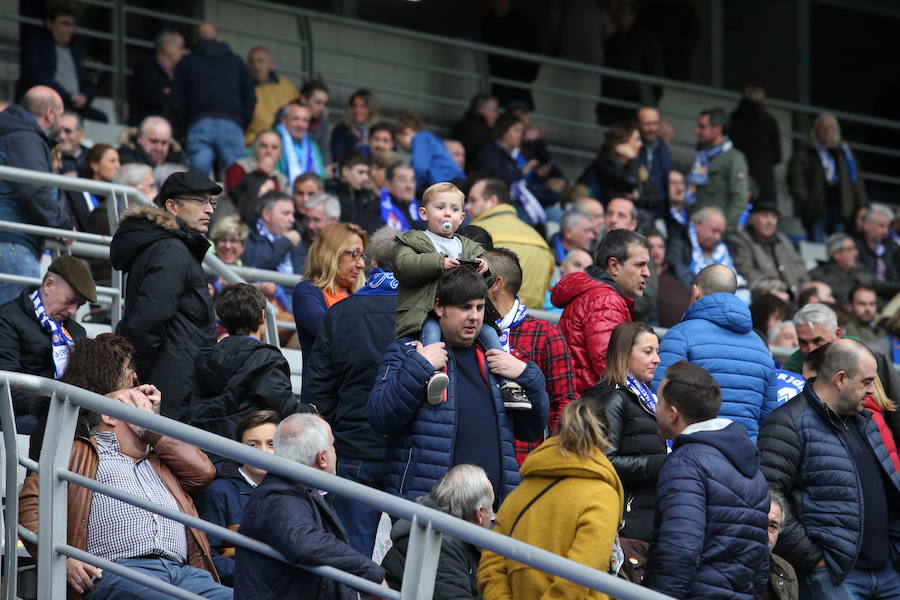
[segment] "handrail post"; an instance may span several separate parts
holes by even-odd
[[[411,524],[411,528],[401,589],[401,600],[429,600],[433,597],[436,575],[442,540],[442,533],[434,529],[430,521],[423,523],[414,515]]]
[[[479,76],[478,83],[480,92],[486,94],[491,94],[491,76],[489,64],[486,53],[479,50],[472,50],[476,71]]]
[[[309,80],[313,79],[315,71],[314,66],[313,53],[312,30],[309,17],[305,15],[296,15],[300,39],[303,45],[302,50],[302,69],[305,74],[305,79]]]
[[[271,303],[267,302],[266,305],[266,312],[267,316],[266,323],[266,342],[271,345],[275,346],[279,348],[281,347],[277,324],[277,311]]]
[[[125,81],[126,61],[126,15],[123,6],[123,0],[115,0],[111,15],[112,23],[112,32],[114,36],[113,47],[113,65],[115,70],[113,74],[113,93],[116,115],[120,123],[125,121],[125,109],[124,102],[126,87]]]
[[[56,551],[56,545],[67,543],[67,483],[56,476],[56,468],[68,468],[78,411],[78,407],[66,398],[61,398],[54,392],[51,397],[43,443],[40,454],[39,473],[40,492],[39,498],[38,565],[38,600],[55,600],[66,597],[67,573],[67,557]]]
[[[3,518],[4,529],[3,534],[3,570],[6,577],[2,587],[2,598],[10,600],[15,600],[17,596],[17,569],[18,549],[17,540],[18,518],[17,486],[18,454],[15,420],[13,409],[11,388],[8,380],[4,380],[0,393],[0,423],[2,430],[5,455],[4,459],[6,503]]]

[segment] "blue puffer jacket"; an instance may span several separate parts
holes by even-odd
[[[722,401],[719,416],[738,422],[746,428],[751,440],[755,441],[761,424],[777,406],[777,383],[773,358],[764,342],[752,329],[752,319],[747,305],[731,293],[713,293],[700,299],[688,308],[681,322],[669,329],[659,346],[660,363],[655,373],[653,387],[657,391],[668,367],[680,360],[687,360],[707,370],[721,387]]]
[[[388,349],[379,368],[376,382],[368,401],[369,420],[374,429],[389,436],[385,484],[387,492],[409,499],[428,494],[438,478],[452,467],[457,418],[456,383],[456,366],[452,349],[447,345],[449,357],[447,371],[450,381],[446,401],[436,406],[429,405],[425,400],[425,384],[434,372],[432,365],[415,350],[415,340],[406,337],[396,342]],[[531,410],[506,413],[500,393],[493,375],[488,370],[500,431],[502,462],[502,482],[497,486],[501,491],[498,503],[510,493],[520,481],[513,445],[513,437],[522,441],[540,440],[547,423],[549,407],[544,376],[535,363],[528,361],[525,371],[515,381],[523,387],[533,406]]]
[[[647,573],[642,585],[679,599],[730,600],[754,600],[761,596],[768,581],[769,559],[767,528],[770,502],[767,482],[760,469],[759,453],[740,424],[722,418],[696,424],[699,430],[675,437],[672,451],[661,469],[657,491],[658,507],[653,544],[650,549]]]
[[[885,473],[896,489],[886,488],[889,503],[900,491],[900,477],[894,467],[869,411],[864,410],[849,418],[842,424],[813,391],[813,383],[808,383],[802,392],[774,411],[762,428],[758,443],[761,453],[762,469],[772,488],[781,491],[791,504],[791,515],[786,519],[775,550],[777,554],[790,562],[799,573],[808,572],[823,558],[834,583],[841,583],[856,563],[862,541],[863,523],[863,499],[854,461],[844,440],[844,427],[857,427],[868,442]],[[900,566],[900,516],[892,509],[888,523],[890,542],[889,552],[894,564]]]

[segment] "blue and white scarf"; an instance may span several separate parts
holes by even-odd
[[[636,395],[649,412],[656,416],[658,400],[656,395],[648,384],[637,379],[630,374],[626,374],[626,382],[628,389]],[[672,440],[667,440],[668,453],[672,451]]]
[[[281,273],[294,274],[291,252],[287,252],[283,258],[278,264],[275,270]],[[284,236],[279,236],[272,233],[266,228],[262,220],[263,219],[257,219],[257,232],[264,238],[273,243],[282,238]]]
[[[62,376],[66,368],[70,347],[74,344],[74,340],[62,324],[49,317],[46,313],[43,304],[40,289],[36,289],[30,296],[34,306],[35,314],[43,329],[51,335],[52,357],[55,369],[55,378],[58,379]]]
[[[282,145],[290,188],[293,189],[294,180],[301,175],[308,172],[312,172],[322,176],[324,172],[323,166],[319,163],[320,159],[315,151],[314,145],[311,134],[307,133],[298,145],[293,139],[287,129],[279,123],[276,128],[281,137]]]
[[[385,296],[398,296],[399,281],[395,278],[392,272],[374,267],[362,288],[355,292],[356,295]]]
[[[510,351],[509,343],[510,331],[521,323],[528,315],[527,307],[517,297],[514,302],[513,306],[509,312],[501,318],[496,321],[500,331],[499,341],[506,352]]]
[[[525,178],[512,182],[510,190],[511,196],[514,201],[519,203],[523,208],[531,221],[532,225],[543,224],[547,222],[547,216],[545,210],[536,197],[529,189]]]
[[[732,259],[725,243],[721,242],[714,248],[709,258],[707,258],[699,244],[694,223],[688,225],[688,234],[691,245],[691,255],[692,259],[690,267],[692,272],[696,275],[705,267],[714,264],[721,264],[726,266],[735,271]]]
[[[730,138],[726,137],[722,143],[704,150],[698,150],[691,170],[686,179],[687,186],[686,205],[691,207],[696,201],[696,188],[707,184],[709,180],[709,163],[712,159],[725,152],[733,148],[733,144]]]
[[[687,225],[688,223],[687,211],[683,208],[679,210],[673,207],[670,207],[670,214],[674,220],[682,225]]]
[[[409,217],[405,216],[402,209],[395,204],[388,189],[382,188],[380,194],[380,198],[381,218],[385,225],[400,233],[408,232],[411,228],[409,223],[414,222],[419,220],[418,213],[419,204],[414,198],[410,203],[408,209]]]
[[[93,194],[87,192],[83,192],[83,196],[85,200],[88,210],[88,212],[92,212],[100,206],[101,202],[99,198]]]
[[[819,142],[816,146],[816,151],[822,164],[825,174],[826,182],[830,185],[834,185],[840,181],[840,175],[834,157],[828,149]],[[857,171],[853,154],[846,143],[841,143],[839,149],[843,155],[847,164],[848,178],[851,183],[856,183],[857,177]]]

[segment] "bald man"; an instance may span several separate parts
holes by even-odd
[[[170,106],[176,127],[187,132],[186,150],[190,167],[208,175],[216,164],[222,170],[245,155],[244,132],[252,120],[256,104],[256,96],[252,79],[242,60],[224,43],[213,25],[205,23],[197,28],[197,41],[190,55],[184,57],[176,67],[170,99]]]
[[[730,268],[719,264],[707,266],[699,272],[691,289],[691,302],[681,322],[670,328],[659,346],[660,361],[652,383],[657,390],[665,377],[666,368],[680,360],[687,360],[707,370],[717,382],[722,391],[722,403],[719,416],[741,423],[746,428],[751,439],[755,441],[762,422],[777,406],[777,390],[774,361],[764,341],[753,331],[751,315],[747,304],[736,296],[737,277]]]
[[[64,107],[62,97],[50,87],[38,86],[27,91],[19,104],[13,104],[0,114],[0,165],[22,168],[51,174],[50,140],[58,134]],[[0,181],[0,220],[64,229],[72,229],[72,219],[58,190],[44,186],[8,181]],[[0,272],[37,278],[41,275],[38,264],[43,240],[39,237],[17,232],[0,231]],[[19,285],[0,283],[0,304],[4,304],[19,296],[25,287]]]
[[[273,69],[274,65],[272,55],[268,48],[257,46],[250,50],[247,61],[250,75],[255,87],[256,105],[252,119],[245,133],[245,142],[248,146],[253,143],[257,134],[262,131],[271,129],[277,112],[280,108],[299,100],[300,93],[296,86],[288,79],[277,74]]]

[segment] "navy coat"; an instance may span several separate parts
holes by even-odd
[[[702,430],[675,437],[672,452],[661,469],[657,491],[658,507],[653,545],[650,550],[647,573],[642,585],[679,599],[729,600],[755,600],[762,595],[769,577],[768,518],[770,500],[767,482],[759,467],[759,453],[740,424],[723,419],[703,422]]]
[[[809,571],[823,558],[833,580],[840,584],[856,563],[863,534],[863,498],[855,463],[840,432],[844,426],[858,428],[871,447],[893,489],[886,485],[891,517],[888,524],[890,540],[889,552],[895,565],[900,564],[900,516],[889,500],[900,492],[900,478],[894,467],[870,413],[865,410],[848,418],[843,425],[815,394],[811,380],[802,392],[774,411],[763,426],[758,442],[762,459],[762,469],[772,488],[782,492],[791,504],[791,514],[785,521],[775,552],[790,562],[798,572]]]
[[[388,435],[388,443],[385,490],[410,500],[429,493],[438,478],[452,467],[457,418],[456,385],[457,370],[452,348],[447,347],[449,357],[447,371],[450,381],[446,402],[431,407],[425,400],[425,384],[434,372],[432,365],[415,350],[415,340],[404,338],[394,343],[387,351],[379,368],[376,382],[368,401],[369,420],[375,430]],[[484,365],[490,381],[500,432],[502,463],[502,479],[495,487],[500,490],[498,504],[513,490],[520,480],[513,444],[513,438],[525,441],[540,440],[547,424],[549,408],[544,376],[535,363],[529,361],[524,372],[516,381],[523,387],[534,408],[528,411],[506,412],[496,380]]]
[[[44,85],[52,88],[59,93],[66,107],[71,108],[70,94],[55,81],[56,65],[57,60],[54,40],[48,29],[42,29],[33,36],[26,38],[20,57],[20,77],[16,85],[16,101],[18,102],[30,88],[39,85]],[[95,97],[96,89],[95,83],[86,70],[83,58],[73,43],[70,43],[70,50],[75,68],[80,92],[85,95],[88,107]]]
[[[282,554],[290,563],[311,566],[331,566],[380,584],[384,578],[384,570],[367,557],[360,554],[349,545],[346,533],[333,508],[320,491],[268,473],[255,491],[245,509],[239,532],[267,543]],[[238,546],[234,579],[234,600],[281,600],[287,598],[310,600],[357,600],[357,592],[348,586],[305,570]]]

